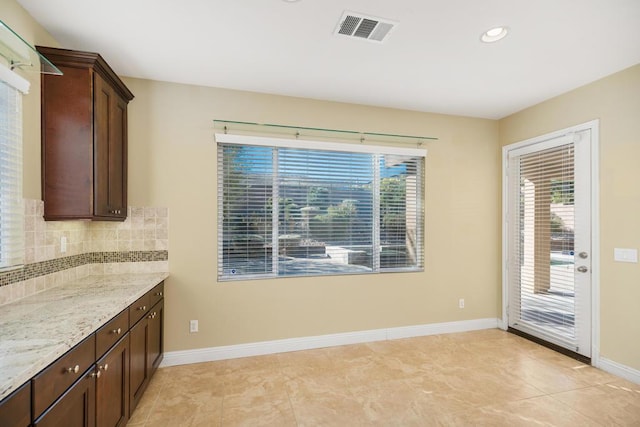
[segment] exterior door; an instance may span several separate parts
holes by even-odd
[[[504,256],[508,326],[586,357],[591,357],[591,262],[592,258],[591,213],[591,128],[575,129],[559,136],[542,137],[505,147],[506,174],[505,227],[506,235]]]

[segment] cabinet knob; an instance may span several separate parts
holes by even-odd
[[[76,366],[67,368],[66,372],[71,373],[78,373],[80,369],[79,365],[74,365]]]
[[[109,366],[108,364],[104,364],[106,365],[102,365],[97,368],[101,371],[107,371]]]
[[[163,296],[163,292],[158,292],[154,295],[159,296],[161,296],[159,297]]]
[[[158,312],[152,312],[154,313],[150,313],[148,316],[149,319],[152,319],[156,317],[157,313]]]
[[[144,305],[139,307],[138,306],[138,310],[144,311],[146,310],[146,306]]]
[[[113,329],[112,332],[113,333],[117,335],[121,334],[122,330],[121,328],[116,328],[118,329]]]
[[[95,372],[93,372],[89,375],[93,378],[95,377],[96,378],[100,378],[101,374],[101,372],[99,371]]]

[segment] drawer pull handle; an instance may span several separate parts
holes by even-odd
[[[144,305],[139,307],[138,306],[138,310],[144,311],[146,310],[146,306]]]
[[[122,330],[121,328],[117,328],[117,329],[112,330],[112,334],[113,333],[117,335],[121,334]]]
[[[66,372],[71,373],[78,373],[80,369],[79,365],[74,365],[76,366],[67,368]]]
[[[100,378],[101,374],[101,372],[99,371],[97,372],[93,372],[89,375],[93,378],[95,377],[96,378]]]
[[[99,366],[99,370],[107,371],[109,366],[110,365],[106,364],[102,366]]]

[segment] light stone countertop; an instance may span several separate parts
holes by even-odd
[[[168,277],[169,273],[156,273],[140,274],[120,274],[89,276],[68,282],[59,286],[0,307],[0,400],[7,396],[70,349],[110,320],[155,286]]]

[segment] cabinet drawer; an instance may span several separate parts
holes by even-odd
[[[164,294],[164,282],[162,282],[156,286],[148,293],[149,295],[149,306],[153,306],[163,298]]]
[[[33,410],[34,418],[36,418],[63,393],[95,363],[95,335],[93,334],[69,351],[59,359],[33,378],[32,382],[33,398]]]
[[[151,307],[151,305],[149,302],[150,294],[148,291],[146,294],[134,302],[129,308],[129,325],[130,329],[134,325],[147,314]]]
[[[31,383],[27,382],[9,396],[0,402],[0,426],[5,426],[26,427],[30,425],[31,417]]]
[[[99,358],[120,339],[126,334],[129,328],[129,310],[124,310],[96,332],[96,356]]]

